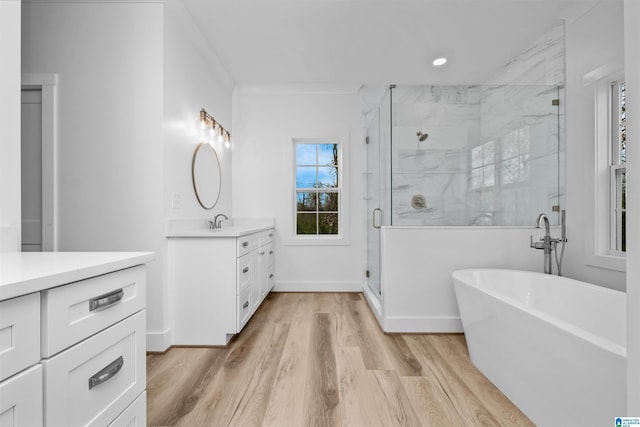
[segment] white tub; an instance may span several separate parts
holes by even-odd
[[[481,372],[492,382],[538,426],[600,426],[613,425],[614,416],[625,416],[626,400],[626,294],[621,292],[562,277],[514,270],[484,269],[456,270],[452,275],[462,321],[471,359]]]

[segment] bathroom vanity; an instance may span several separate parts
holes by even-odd
[[[14,253],[0,253],[0,425],[18,426],[105,425],[113,426],[142,425],[146,424],[146,374],[145,363],[146,341],[146,263],[154,258],[153,253]]]
[[[170,281],[169,300],[173,345],[196,346],[225,346],[233,336],[241,331],[274,285],[274,224],[273,220],[240,222],[236,219],[224,222],[220,229],[210,230],[205,221],[197,221],[194,226],[172,222],[167,224],[167,236],[169,240],[169,272]]]

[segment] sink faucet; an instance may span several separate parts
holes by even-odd
[[[217,214],[214,219],[213,221],[209,221],[209,227],[211,231],[213,231],[221,229],[222,227],[221,222],[222,224],[222,218],[223,216],[224,220],[228,220],[229,218],[224,214]]]
[[[539,214],[536,223],[536,228],[541,228],[544,223],[545,233],[544,237],[540,239],[540,242],[534,242],[532,236],[530,236],[530,247],[536,249],[542,249],[544,254],[544,274],[553,274],[552,267],[552,253],[556,248],[558,243],[563,242],[562,252],[564,253],[564,243],[566,240],[565,212],[563,210],[562,215],[562,238],[552,238],[550,235],[550,224],[547,215],[544,213]],[[560,276],[562,256],[559,261],[556,253],[556,261],[558,268],[558,273]]]

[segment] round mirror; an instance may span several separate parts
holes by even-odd
[[[220,166],[217,154],[214,148],[206,142],[202,142],[196,147],[193,158],[192,165],[192,177],[194,189],[197,199],[201,206],[205,209],[212,209],[216,204],[219,197],[221,182],[221,175]]]

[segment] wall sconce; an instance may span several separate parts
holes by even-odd
[[[222,143],[223,141],[226,148],[229,148],[231,144],[231,137],[230,132],[223,128],[221,124],[212,116],[203,108],[200,112],[200,122],[201,128],[204,132],[208,128],[212,140],[217,135],[218,142]]]

